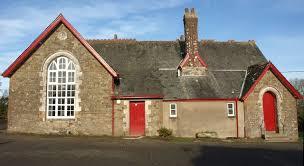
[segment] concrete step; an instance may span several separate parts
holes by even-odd
[[[289,137],[286,136],[279,133],[269,132],[267,132],[265,136],[265,140],[268,142],[289,142],[291,141]]]
[[[270,142],[291,142],[293,141],[289,139],[291,138],[286,137],[282,137],[280,138],[266,138],[265,141]]]

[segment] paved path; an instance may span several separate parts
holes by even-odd
[[[197,166],[206,165],[210,166],[215,165],[221,166],[225,165],[242,166],[303,166],[303,148],[302,144],[294,143],[273,143],[269,144],[261,143],[229,143],[195,142],[191,143],[169,142],[148,139],[134,140],[124,140],[117,138],[77,137],[41,136],[8,135],[0,130],[0,166],[28,165],[31,166],[37,165],[41,166],[56,165],[56,166],[63,165],[83,166],[96,165],[129,165],[134,166],[138,165],[149,166],[165,165],[184,166],[192,165]]]

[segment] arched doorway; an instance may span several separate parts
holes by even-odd
[[[272,92],[268,91],[264,93],[263,98],[263,104],[264,122],[266,131],[272,131],[276,132],[278,131],[277,122],[277,104],[276,97]]]

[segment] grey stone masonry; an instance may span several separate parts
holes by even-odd
[[[32,54],[26,61],[12,76],[10,80],[10,89],[8,117],[8,132],[15,132],[32,133],[43,134],[64,134],[87,135],[112,135],[112,102],[111,98],[112,94],[112,77],[107,71],[62,23],[55,30]],[[46,118],[46,74],[46,67],[51,59],[61,55],[72,59],[77,64],[76,99],[75,119],[53,119],[51,120]]]
[[[277,114],[277,125],[279,129],[279,134],[289,137],[290,140],[297,140],[298,138],[297,115],[296,100],[289,91],[276,77],[271,71],[268,71],[256,86],[252,92],[244,102],[245,118],[245,135],[248,137],[260,137],[266,134],[264,122],[263,107],[263,94],[268,91],[272,92],[276,97],[276,102],[277,106],[276,110]]]

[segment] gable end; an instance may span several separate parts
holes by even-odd
[[[81,43],[95,58],[95,59],[99,61],[100,64],[104,66],[109,73],[114,77],[118,77],[118,73],[116,73],[96,51],[91,47],[88,43],[72,25],[66,20],[62,14],[60,14],[42,33],[38,36],[22,54],[2,73],[3,78],[4,77],[11,77],[29,57],[33,51],[39,47],[43,41],[56,27],[62,23],[63,24],[68,28],[71,32]]]

